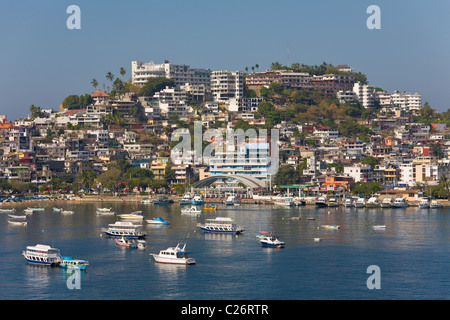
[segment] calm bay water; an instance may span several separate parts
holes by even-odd
[[[112,207],[118,215],[142,209],[146,219],[161,217],[170,221],[171,225],[154,227],[145,223],[143,228],[147,233],[147,248],[143,250],[120,248],[113,240],[102,235],[101,229],[117,220],[115,216],[97,216],[95,203],[66,203],[62,208],[75,211],[75,215],[62,215],[52,212],[53,203],[37,205],[46,207],[46,211],[29,215],[27,227],[10,226],[5,212],[0,215],[0,289],[0,299],[41,299],[64,300],[69,299],[227,300],[368,299],[450,299],[450,209],[421,209],[414,207],[403,209],[376,209],[296,207],[292,208],[258,205],[245,205],[202,214],[197,217],[182,215],[178,204],[164,205],[148,205],[131,203],[102,203],[102,207]],[[21,254],[26,245],[49,244],[61,250],[61,254],[89,260],[88,272],[81,272],[81,289],[68,289],[66,282],[70,275],[64,269],[29,266]],[[184,239],[187,243],[187,250],[198,263],[192,267],[156,264],[150,255],[175,244]],[[218,216],[229,217],[247,230],[240,236],[204,234],[195,225]],[[271,231],[287,243],[284,249],[262,248],[255,236],[259,230]],[[380,266],[381,273],[381,290],[369,290],[366,285],[368,276],[367,268],[372,265]],[[319,227],[326,224],[340,224],[340,230],[329,230]],[[373,230],[372,225],[386,225],[386,230]],[[15,207],[20,214],[27,205],[21,204]],[[313,238],[321,238],[321,242],[314,242]]]

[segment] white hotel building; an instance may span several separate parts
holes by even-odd
[[[147,63],[139,61],[132,61],[132,83],[138,85],[144,85],[149,78],[162,77],[173,79],[176,86],[181,86],[187,83],[194,85],[204,85],[209,89],[211,72],[209,69],[193,69],[188,65],[177,65],[170,63],[167,59],[161,64],[156,64],[152,62]]]

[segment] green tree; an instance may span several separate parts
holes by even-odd
[[[94,88],[95,90],[98,86],[98,81],[94,78],[91,82],[91,84]]]
[[[278,171],[276,175],[274,177],[273,184],[276,185],[285,185],[294,184],[298,182],[299,178],[298,172],[291,165],[287,165],[285,166],[281,166]]]

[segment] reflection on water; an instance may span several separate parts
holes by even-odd
[[[380,265],[383,275],[383,288],[377,298],[447,298],[450,294],[450,286],[444,286],[436,275],[447,273],[449,263],[446,253],[450,240],[450,209],[425,210],[413,207],[402,209],[317,208],[313,206],[286,208],[258,205],[242,205],[238,207],[224,207],[214,212],[205,212],[195,217],[182,215],[178,204],[156,206],[137,203],[102,203],[101,207],[111,207],[116,215],[96,215],[97,204],[67,204],[62,209],[75,211],[74,215],[60,215],[52,211],[53,205],[47,205],[46,211],[29,215],[27,227],[15,227],[8,224],[6,215],[0,215],[0,232],[2,263],[0,278],[5,289],[0,294],[1,299],[255,299],[338,299],[373,298],[373,292],[367,292],[365,270],[370,264]],[[47,244],[60,249],[63,254],[89,260],[88,271],[81,273],[81,290],[67,290],[66,281],[70,276],[65,269],[34,266],[26,264],[21,253],[28,245]],[[145,251],[117,246],[114,239],[103,236],[101,230],[117,220],[117,215],[132,212],[142,209],[144,216],[143,229],[148,233]],[[195,266],[173,265],[155,263],[150,255],[180,242],[187,241],[187,251],[197,262]],[[196,226],[207,218],[228,217],[246,230],[241,235],[204,233]],[[255,235],[262,230],[272,232],[287,244],[283,249],[263,248]],[[160,217],[171,222],[165,226],[147,224],[144,220]],[[323,229],[321,225],[339,224],[339,230]],[[386,225],[385,230],[374,230],[373,225]],[[27,207],[21,204],[16,209],[20,211]],[[265,289],[269,286],[273,289],[269,295]],[[226,290],[216,291],[218,287]]]

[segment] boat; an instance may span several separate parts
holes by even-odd
[[[244,230],[244,229],[234,224],[231,218],[225,217],[217,217],[214,219],[206,219],[205,224],[203,225],[198,225],[202,231],[212,233],[241,234]]]
[[[144,218],[142,211],[136,211],[129,214],[126,214],[118,215],[120,218],[130,220],[143,220]]]
[[[12,219],[18,219],[22,220],[27,218],[27,216],[25,215],[18,215],[8,214],[8,217]]]
[[[404,208],[409,206],[409,205],[405,199],[401,197],[397,197],[393,203],[392,202],[392,207],[395,208]]]
[[[99,213],[114,213],[112,209],[113,208],[97,208],[96,212]]]
[[[294,205],[293,199],[290,197],[286,197],[278,200],[275,200],[274,203],[275,204],[283,206],[286,206],[290,207]]]
[[[429,197],[426,197],[422,198],[418,205],[420,209],[421,208],[430,208],[431,202],[430,204],[430,199]]]
[[[365,204],[366,202],[364,197],[361,197],[357,199],[354,203],[355,208],[360,208],[365,207]]]
[[[113,224],[108,224],[108,229],[104,231],[107,236],[116,237],[126,237],[141,238],[145,238],[147,234],[141,231],[141,225],[135,225],[131,222],[122,222],[118,221]]]
[[[195,206],[198,205],[202,205],[204,203],[203,198],[201,195],[195,195],[192,200],[191,204]]]
[[[23,211],[27,214],[32,214],[43,210],[40,210],[36,208],[28,208]]]
[[[168,225],[169,223],[169,221],[167,221],[160,217],[156,217],[156,218],[149,220],[147,220],[146,219],[147,223],[151,224],[162,225]]]
[[[304,200],[298,200],[298,199],[294,201],[294,205],[299,206],[304,206],[306,205],[306,201]]]
[[[122,237],[116,240],[116,244],[119,246],[131,248],[137,248],[137,244],[134,238],[130,237],[124,238],[126,237]]]
[[[367,209],[368,208],[375,208],[380,207],[380,205],[379,198],[377,197],[370,197],[366,204]]]
[[[329,199],[327,203],[328,207],[338,207],[339,205],[339,204],[336,198],[334,197],[333,197]]]
[[[74,211],[67,210],[63,210],[62,212],[61,210],[61,214],[66,214],[71,215],[69,214],[74,214]]]
[[[16,212],[16,209],[14,208],[10,209],[0,209],[0,213],[12,213]]]
[[[337,230],[335,229],[340,229],[340,226],[338,225],[333,224],[331,225],[323,225],[320,227],[327,229],[332,229]]]
[[[185,251],[186,243],[178,243],[176,247],[170,247],[164,250],[162,250],[157,254],[151,254],[155,260],[155,262],[161,263],[172,264],[189,265],[196,264],[196,260],[194,258],[190,258]]]
[[[61,259],[60,267],[62,268],[78,270],[82,270],[85,271],[87,266],[89,265],[89,262],[85,260],[79,259],[74,259],[73,257],[67,256],[62,256]]]
[[[190,208],[181,209],[181,213],[186,214],[199,214],[203,211],[202,210],[195,206],[191,206]]]
[[[214,204],[212,204],[205,206],[203,209],[203,210],[208,211],[215,211],[219,210],[219,207]]]
[[[240,202],[236,196],[233,195],[229,195],[231,196],[228,196],[226,200],[224,201],[225,205],[229,206],[230,205],[240,205]]]
[[[182,198],[179,200],[179,204],[182,205],[186,205],[191,204],[193,199],[191,195],[189,194],[184,194]]]
[[[99,215],[113,215],[116,213],[111,209],[100,208],[96,210],[96,214]]]
[[[285,242],[284,241],[280,241],[277,237],[271,235],[269,236],[263,237],[260,241],[261,245],[264,247],[282,248],[285,246]]]
[[[344,205],[346,207],[354,207],[354,201],[351,197],[347,197],[345,200]]]
[[[169,196],[164,195],[160,195],[156,198],[152,199],[152,203],[155,204],[166,204],[173,203],[173,200],[168,197]]]
[[[384,225],[374,225],[372,228],[375,230],[385,230],[386,226]]]
[[[8,223],[15,226],[27,226],[27,221],[22,221],[12,220],[8,220]]]
[[[141,202],[141,203],[146,204],[152,204],[153,202],[153,200],[149,198],[144,198]]]
[[[64,209],[60,208],[54,207],[53,210],[53,212],[61,213],[63,210]]]
[[[327,201],[326,197],[322,197],[322,196],[316,199],[315,203],[317,207],[326,207],[327,205]]]
[[[434,209],[437,208],[441,208],[445,206],[440,202],[436,200],[432,200],[434,201],[431,201],[430,206],[430,208]]]
[[[380,206],[382,208],[390,208],[392,207],[393,199],[391,198],[384,198],[381,203]]]
[[[22,252],[22,254],[28,263],[38,265],[55,267],[59,267],[61,263],[61,257],[59,249],[53,248],[47,245],[38,244],[35,246],[27,246],[25,251]]]

